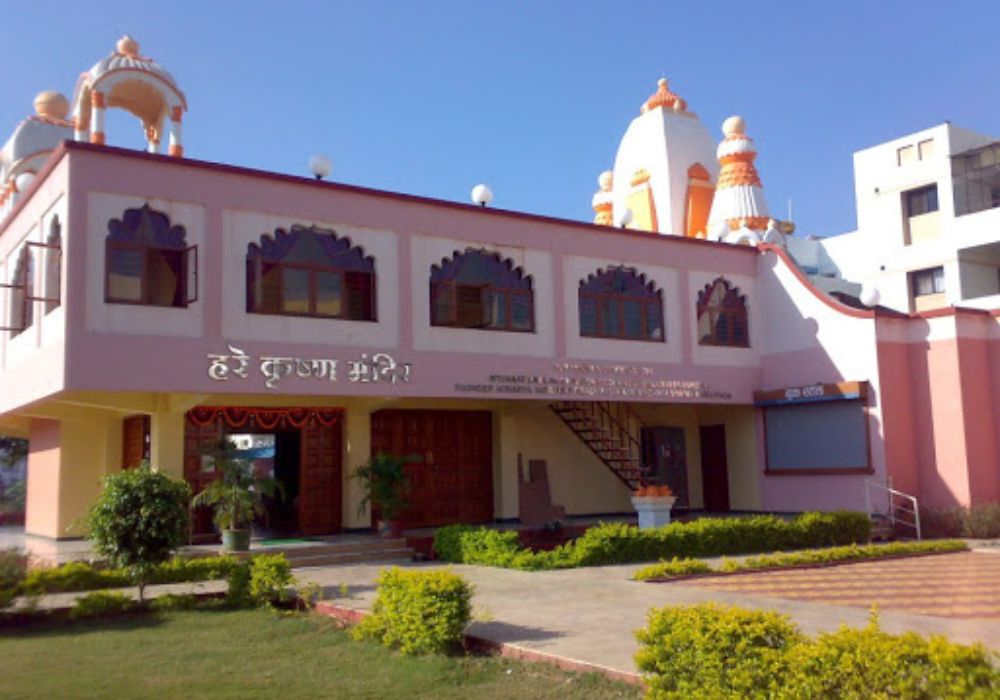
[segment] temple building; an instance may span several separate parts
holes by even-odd
[[[412,455],[410,504],[401,520],[410,530],[461,522],[533,522],[540,512],[564,518],[634,516],[629,494],[647,484],[669,484],[681,512],[794,512],[884,505],[887,488],[916,498],[925,507],[1000,501],[1000,303],[965,309],[951,290],[997,296],[998,228],[974,228],[971,220],[994,222],[1000,200],[991,194],[999,148],[949,125],[857,155],[859,231],[815,241],[769,213],[751,131],[740,117],[720,115],[721,143],[663,79],[623,134],[612,169],[599,176],[593,224],[437,200],[198,160],[181,139],[187,103],[179,81],[125,36],[113,52],[80,77],[71,100],[45,91],[0,151],[0,433],[29,439],[26,532],[47,539],[81,537],[81,517],[98,494],[102,476],[148,462],[198,489],[216,477],[206,456],[222,435],[233,437],[262,460],[287,493],[267,514],[272,528],[292,535],[328,534],[372,527],[354,471],[378,452]],[[147,150],[120,149],[104,124],[107,109],[122,109],[137,118]],[[900,279],[924,296],[940,293],[953,304],[912,303]],[[873,247],[895,213],[906,236]],[[198,511],[193,535],[212,538],[210,517]]]

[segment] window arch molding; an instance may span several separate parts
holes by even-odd
[[[8,289],[8,322],[4,330],[10,331],[10,338],[17,337],[34,323],[34,256],[29,245],[25,244],[17,255],[9,283],[2,286]]]
[[[105,299],[107,303],[184,308],[197,300],[197,246],[187,246],[185,227],[171,223],[167,215],[153,209],[146,202],[141,207],[126,209],[121,219],[110,219],[105,243]]]
[[[45,306],[45,314],[49,313],[61,305],[61,264],[62,232],[60,219],[58,215],[53,215],[49,225],[49,231],[44,244],[45,251],[44,256],[43,290]]]
[[[635,268],[621,265],[599,269],[580,281],[578,292],[580,333],[582,337],[665,342],[665,327],[662,289]]]
[[[279,228],[272,234],[263,234],[258,242],[248,244],[246,258],[246,293],[248,313],[369,321],[377,321],[375,259],[345,236],[339,236],[334,230],[311,226],[292,225],[289,229]]]
[[[699,345],[746,348],[750,347],[749,332],[749,324],[746,295],[741,294],[740,290],[723,277],[718,277],[700,291],[697,300],[697,322]]]
[[[430,267],[430,313],[432,326],[438,326],[514,332],[534,332],[535,328],[533,279],[511,260],[497,252],[469,247],[464,251],[455,251],[451,256]]]

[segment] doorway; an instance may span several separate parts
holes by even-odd
[[[452,524],[485,522],[493,520],[492,414],[486,411],[428,410],[391,409],[374,412],[371,419],[371,454],[382,452],[402,457],[413,455],[418,459],[406,466],[410,484],[410,505],[400,518],[405,528],[434,527]]]
[[[725,425],[700,426],[700,437],[704,502],[704,510],[714,512],[726,512],[730,510]]]
[[[255,535],[272,538],[295,536],[300,532],[298,513],[300,477],[300,431],[285,430],[265,433],[232,433],[227,436],[236,448],[237,457],[249,462],[256,477],[271,480],[276,483],[276,493],[264,497],[264,512],[254,519]]]
[[[641,438],[644,463],[652,468],[652,480],[656,485],[668,485],[676,499],[675,507],[682,508],[688,507],[688,480],[686,454],[685,435],[683,428],[666,426],[642,427]]]

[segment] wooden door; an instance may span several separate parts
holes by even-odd
[[[642,427],[641,436],[644,463],[653,467],[653,483],[668,485],[677,500],[674,507],[688,507],[688,479],[686,453],[685,433],[683,428],[664,426]]]
[[[214,472],[203,469],[203,455],[211,455],[216,448],[223,434],[220,425],[216,422],[201,426],[197,425],[189,418],[185,425],[184,468],[184,477],[192,489],[192,494],[197,494],[215,478]],[[192,534],[196,536],[206,536],[214,534],[211,509],[207,507],[199,507],[192,512]]]
[[[399,456],[413,456],[417,459],[406,467],[410,485],[410,506],[401,518],[405,527],[427,527],[459,523],[484,522],[492,519],[493,512],[492,457],[492,417],[488,411],[416,410],[383,410],[372,415],[372,454],[383,452]]]
[[[331,534],[340,531],[342,520],[342,464],[342,428],[339,423],[331,427],[309,426],[301,428],[299,501],[298,512],[299,529],[303,535]]]
[[[724,512],[730,509],[725,429],[725,425],[700,426],[700,435],[704,505],[705,511]]]
[[[122,425],[122,470],[137,468],[144,460],[148,460],[150,456],[150,417],[146,415],[137,415],[124,418]]]

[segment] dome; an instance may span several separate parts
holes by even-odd
[[[651,110],[660,107],[684,111],[687,107],[686,102],[668,89],[668,82],[665,78],[661,78],[657,83],[658,87],[656,92],[647,100],[642,111]]]
[[[36,96],[33,103],[36,115],[40,117],[57,120],[65,120],[69,112],[69,103],[66,97],[60,93],[53,91],[43,91]]]

